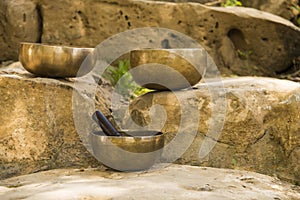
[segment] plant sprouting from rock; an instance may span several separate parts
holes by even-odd
[[[299,5],[295,5],[291,8],[293,8],[293,13],[298,17],[296,18],[298,26],[300,26],[300,6]]]
[[[128,72],[130,68],[130,63],[129,59],[124,61],[119,61],[118,65],[117,67],[111,66],[109,66],[106,70],[103,75],[103,78],[107,79],[114,87],[118,84],[121,86],[116,88],[116,92],[121,95],[126,99],[131,99],[135,97],[139,96],[151,91],[151,90],[148,89],[140,86],[134,81],[130,73]]]
[[[243,51],[239,49],[237,49],[237,50],[238,55],[241,59],[248,60],[251,55],[253,52],[251,50],[247,51]]]
[[[225,1],[227,2],[223,3],[222,4],[223,7],[234,6],[242,6],[242,3],[240,1],[236,0],[227,0]]]

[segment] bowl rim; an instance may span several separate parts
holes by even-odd
[[[191,48],[148,48],[134,49],[129,52],[145,51],[167,51],[171,52],[176,51],[201,51],[199,50],[203,51],[206,49],[202,48],[198,48],[195,47]]]
[[[139,139],[146,140],[146,139],[150,140],[158,138],[164,138],[164,133],[160,132],[162,131],[151,130],[146,130],[150,132],[150,131],[157,132],[155,135],[143,136],[112,136],[102,135],[98,135],[94,132],[89,133],[94,136],[98,137],[102,139],[112,139],[129,140],[134,140]],[[123,130],[118,132],[123,132],[127,133],[125,132],[136,131],[140,131],[138,130]]]
[[[59,48],[68,49],[89,50],[94,51],[95,48],[85,47],[75,47],[63,45],[54,45],[39,43],[24,42],[20,42],[20,49],[23,46],[29,46],[31,45],[36,46],[40,46],[48,48],[54,48],[52,49]]]

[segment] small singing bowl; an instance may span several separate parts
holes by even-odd
[[[21,43],[19,51],[19,59],[25,69],[33,74],[37,76],[46,77],[71,77],[82,76],[88,73],[92,70],[92,59],[86,59],[88,55],[91,55],[95,48],[81,48],[62,46],[58,46],[48,45],[36,43]],[[84,60],[84,68],[80,69],[80,68]]]
[[[94,133],[90,134],[93,153],[96,158],[103,164],[106,166],[119,171],[138,171],[145,170],[151,168],[154,164],[160,160],[162,154],[164,143],[164,136],[161,132],[153,131],[127,131],[125,136],[111,136],[99,135],[99,133]]]
[[[185,48],[180,49],[144,49],[134,50],[130,52],[130,61],[132,70],[130,71],[134,80],[140,85],[147,88],[157,90],[177,90],[181,89],[188,88],[198,83],[202,79],[202,74],[205,70],[206,64],[206,53],[204,49],[196,48]]]

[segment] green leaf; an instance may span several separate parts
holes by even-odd
[[[237,163],[236,159],[233,158],[232,161],[232,163],[235,167],[237,164]]]
[[[242,6],[242,3],[240,1],[236,0],[227,0],[225,1],[227,2],[223,3],[222,4],[223,7],[232,6]]]
[[[130,67],[130,63],[129,59],[124,61],[119,61],[118,65],[117,67],[109,66],[105,72],[103,73],[102,77],[106,79],[115,87],[118,82],[118,86],[116,92],[118,93],[127,99],[136,97],[144,94],[152,90],[147,89],[140,86],[134,81],[130,73],[129,72]]]

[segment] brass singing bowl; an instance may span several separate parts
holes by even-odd
[[[165,89],[175,90],[187,88],[192,86],[198,83],[201,79],[203,70],[206,66],[206,55],[203,49],[194,48],[188,49],[190,48],[182,49],[142,49],[134,50],[130,52],[130,57],[131,69],[132,67],[131,73],[133,78],[138,84],[150,89],[159,90],[167,90]]]
[[[149,169],[152,166],[160,159],[163,150],[164,142],[164,134],[153,131],[129,131],[125,133],[132,136],[106,136],[93,133],[91,135],[91,141],[93,153],[96,158],[103,164],[107,166],[116,170],[123,171],[137,171]],[[157,133],[156,135],[153,134]]]
[[[89,54],[90,55],[93,52],[94,48],[81,48],[62,46],[58,46],[48,45],[36,43],[21,43],[19,51],[19,59],[25,69],[30,72],[38,76],[45,77],[71,77],[82,76],[88,73],[92,70],[92,59],[88,60],[89,59],[85,60]],[[84,60],[85,62],[84,68],[79,70],[83,62]]]

